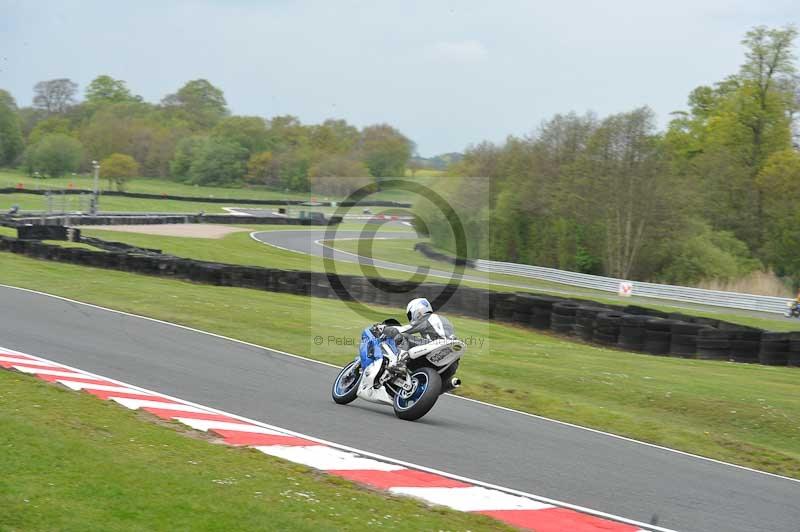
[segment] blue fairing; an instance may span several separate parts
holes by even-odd
[[[399,352],[393,339],[389,338],[381,339],[373,335],[370,328],[366,328],[362,333],[359,349],[360,360],[362,368],[365,368],[374,361],[383,358],[381,347],[381,343],[384,342],[391,348],[394,353]]]

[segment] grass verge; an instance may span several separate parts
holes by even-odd
[[[86,394],[77,393],[12,372],[0,371],[0,446],[4,457],[0,462],[0,530],[101,530],[105,531],[150,530],[359,530],[378,526],[382,529],[413,530],[434,529],[487,530],[507,529],[499,523],[482,516],[432,508],[411,499],[391,497],[252,450],[209,444],[209,436],[143,413],[129,411]]]
[[[649,356],[589,346],[511,326],[451,317],[460,336],[472,342],[460,372],[465,384],[458,392],[466,396],[707,456],[790,476],[800,479],[800,373],[797,369]],[[338,339],[357,341],[366,320],[341,302],[243,289],[197,285],[191,283],[41,261],[0,252],[0,282],[25,287],[182,324],[340,365],[354,356],[354,347]],[[374,320],[401,313],[402,309],[375,309]],[[315,346],[313,336],[323,334],[323,345]],[[330,324],[325,332],[319,332],[319,323]]]

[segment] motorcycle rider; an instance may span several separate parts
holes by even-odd
[[[438,340],[447,339],[454,336],[454,329],[451,323],[444,317],[434,313],[432,305],[426,298],[415,298],[408,303],[406,309],[406,315],[410,323],[405,326],[389,326],[377,325],[384,336],[393,339],[400,350],[400,356],[395,360],[388,359],[385,368],[381,352],[376,353],[372,358],[372,362],[364,368],[364,373],[357,394],[366,400],[393,403],[382,385],[375,389],[375,383],[384,371],[399,373],[404,371],[409,349]],[[454,388],[450,381],[458,367],[457,360],[442,375],[444,392]]]

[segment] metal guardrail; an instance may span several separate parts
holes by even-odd
[[[764,312],[782,314],[786,311],[788,298],[737,293],[643,282],[634,282],[618,279],[521,264],[483,260],[475,260],[475,268],[480,271],[525,277],[607,292],[619,293],[621,283],[630,283],[632,287],[631,295],[643,297]]]

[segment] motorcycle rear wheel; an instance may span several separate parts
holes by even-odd
[[[333,384],[331,393],[333,401],[342,405],[347,404],[356,399],[359,385],[361,378],[360,363],[356,360],[343,367]]]
[[[411,421],[417,420],[429,412],[435,404],[441,392],[442,384],[441,376],[433,368],[423,367],[412,372],[411,378],[413,385],[412,390],[408,392],[402,390],[394,397],[393,406],[395,414],[400,419]]]

